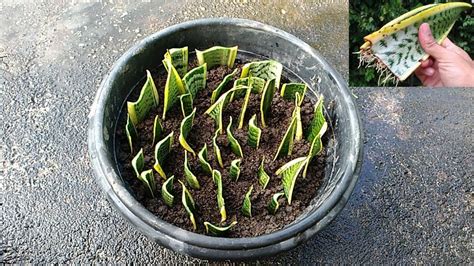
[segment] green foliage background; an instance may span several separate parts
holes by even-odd
[[[349,17],[350,25],[349,37],[350,45],[350,65],[349,85],[355,87],[370,86],[377,86],[378,76],[376,72],[373,68],[358,67],[359,63],[358,55],[353,53],[359,51],[359,47],[364,43],[363,37],[377,30],[388,22],[409,11],[420,6],[435,3],[453,2],[451,1],[402,0],[391,0],[385,1],[375,0],[357,1],[350,1]],[[462,48],[473,57],[474,53],[474,7],[471,10],[462,14],[460,19],[455,24],[448,37],[456,44]],[[417,86],[421,85],[415,74],[410,77],[398,86]],[[471,1],[463,1],[468,3]]]

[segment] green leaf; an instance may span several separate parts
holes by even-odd
[[[183,182],[180,181],[182,180],[178,180],[180,183],[182,187],[182,203],[185,209],[188,214],[194,230],[196,230],[196,225],[195,218],[193,213],[195,210],[195,204],[194,199],[193,199],[191,194],[188,190]]]
[[[186,74],[187,70],[188,62],[188,46],[181,48],[175,48],[169,49],[165,55],[165,60],[170,60],[180,77],[182,77]],[[168,71],[167,65],[165,63],[165,67]]]
[[[241,210],[244,216],[250,217],[252,216],[251,211],[251,194],[253,190],[253,185],[251,185],[249,189],[244,198],[243,204]]]
[[[196,189],[200,189],[200,185],[198,180],[196,176],[194,175],[190,169],[190,167],[188,161],[188,155],[187,157],[188,152],[186,150],[185,153],[184,168],[184,172],[186,179],[187,182],[192,188]]]
[[[211,104],[215,104],[214,103],[220,95],[221,95],[222,91],[228,83],[230,81],[231,81],[234,76],[237,72],[237,70],[236,68],[233,72],[225,76],[221,83],[217,86],[215,90],[213,90],[211,98]]]
[[[154,192],[156,189],[156,185],[155,180],[152,169],[144,171],[138,176],[138,179],[142,181],[149,190],[150,193],[153,198],[154,198]]]
[[[226,219],[226,215],[225,202],[223,196],[223,191],[222,178],[221,173],[217,170],[213,170],[213,174],[212,176],[213,180],[217,187],[217,200],[219,209],[221,216],[221,223],[225,221]]]
[[[308,161],[306,165],[305,166],[303,173],[303,177],[304,179],[307,175],[307,170],[310,163],[313,157],[317,155],[322,151],[323,147],[323,145],[321,139],[327,129],[327,124],[325,121],[320,131],[317,135],[313,140],[311,144],[310,150],[308,156]]]
[[[127,114],[126,131],[126,133],[130,148],[130,151],[133,155],[133,144],[137,138],[138,136],[136,129],[128,114]]]
[[[135,127],[137,125],[146,118],[149,112],[153,107],[157,107],[159,103],[159,98],[157,90],[150,72],[147,69],[147,79],[141,90],[140,95],[137,101],[133,102],[127,102],[127,108],[129,116]]]
[[[137,154],[132,160],[132,166],[135,172],[137,177],[139,177],[144,167],[144,160],[143,149],[140,149],[140,150]]]
[[[229,173],[229,177],[230,176],[232,180],[237,181],[240,175],[240,171],[241,159],[236,159],[232,161],[231,162]]]
[[[266,173],[264,166],[265,156],[263,156],[262,161],[258,169],[258,173],[259,183],[262,187],[264,190],[268,184],[270,180],[270,176]]]
[[[210,233],[216,236],[221,236],[228,232],[229,230],[237,224],[237,221],[233,221],[230,225],[222,227],[214,225],[208,222],[204,222],[204,223],[206,230],[207,233]]]
[[[194,108],[193,112],[189,115],[184,118],[181,123],[180,128],[179,142],[184,149],[190,152],[195,156],[195,152],[194,151],[187,142],[186,139],[189,134],[190,133],[192,128],[196,110],[196,108]]]
[[[264,61],[258,61],[245,64],[242,69],[241,78],[250,77],[258,77],[263,79],[267,81],[275,78],[275,85],[278,89],[280,82],[283,67],[279,62],[272,60],[266,60]]]
[[[301,115],[301,110],[300,103],[302,102],[300,94],[297,91],[295,99],[295,105],[294,114],[293,114],[296,118],[296,126],[295,137],[295,141],[299,141],[302,140],[303,136],[303,131]]]
[[[279,204],[278,199],[285,194],[282,192],[281,192],[273,195],[271,200],[268,206],[268,209],[271,214],[275,214],[279,207]]]
[[[246,92],[244,100],[242,106],[241,111],[239,115],[239,121],[238,128],[241,129],[242,129],[244,123],[245,115],[249,101],[251,92],[251,88],[249,87]]]
[[[232,69],[237,54],[238,46],[230,47],[215,46],[203,51],[196,50],[196,55],[200,66],[207,62],[209,70],[215,66],[226,66]]]
[[[257,77],[247,77],[243,78],[240,78],[234,81],[234,87],[241,86],[247,86],[251,88],[252,93],[259,94],[263,91],[265,84],[266,83],[264,79]]]
[[[164,132],[164,130],[162,126],[161,122],[159,118],[159,115],[156,115],[154,120],[153,129],[153,141],[152,143],[154,144],[161,139],[162,135]]]
[[[219,133],[223,133],[222,115],[223,111],[223,110],[230,101],[232,101],[234,93],[243,90],[245,90],[249,87],[240,86],[238,87],[233,88],[220,96],[215,103],[210,106],[206,111],[205,113],[211,116],[216,122]]]
[[[315,106],[314,112],[312,120],[309,125],[306,134],[306,138],[309,142],[313,142],[313,141],[316,136],[320,131],[323,125],[326,121],[323,112],[323,107],[324,97],[321,95],[318,100]]]
[[[270,110],[274,94],[276,89],[275,84],[275,79],[272,79],[267,81],[263,90],[262,95],[261,101],[260,108],[261,119],[262,127],[266,127],[266,118],[267,120],[269,110]]]
[[[292,196],[294,187],[297,177],[307,162],[307,157],[299,157],[287,163],[281,167],[276,171],[276,175],[282,175],[282,183],[285,195],[288,200],[288,203],[291,204]]]
[[[190,93],[185,93],[187,94],[180,95],[179,97],[181,105],[181,109],[182,111],[183,117],[185,117],[192,113],[193,109],[193,99]]]
[[[294,143],[295,136],[297,127],[297,118],[294,114],[289,125],[289,126],[277,150],[277,153],[275,154],[274,161],[278,158],[284,156],[291,155]]]
[[[201,167],[206,174],[212,175],[212,168],[208,161],[207,148],[207,144],[205,143],[203,148],[199,151],[198,156]]]
[[[299,93],[300,96],[303,96],[298,103],[300,106],[306,92],[307,88],[306,84],[300,83],[286,83],[282,85],[281,92],[281,96],[285,99],[294,101],[296,96],[296,93]]]
[[[166,202],[164,203],[170,207],[174,206],[173,205],[174,199],[173,193],[172,195],[173,191],[174,176],[172,176],[166,180],[162,185],[161,193],[163,201]]]
[[[256,115],[254,114],[249,121],[248,134],[248,142],[249,146],[253,147],[258,149],[260,141],[261,135],[262,130],[256,125]]]
[[[155,161],[154,168],[159,174],[162,178],[167,179],[166,173],[164,171],[162,167],[162,165],[166,157],[169,153],[171,151],[173,140],[173,132],[171,132],[171,133],[157,143],[155,147]]]
[[[215,154],[215,155],[220,166],[221,167],[223,168],[224,167],[222,158],[221,154],[220,149],[217,143],[217,139],[219,135],[219,130],[217,130],[214,135],[213,140],[212,138],[213,147]]]
[[[199,91],[200,91],[206,88],[207,68],[207,64],[203,64],[203,65],[197,67],[193,69],[184,76],[183,80],[186,90],[191,94],[193,99],[195,98]]]
[[[229,144],[233,153],[238,156],[242,158],[243,156],[242,148],[241,147],[238,141],[233,135],[231,130],[232,124],[232,117],[230,117],[229,125],[227,127],[226,131]]]
[[[164,103],[162,120],[165,120],[166,116],[166,112],[177,102],[179,95],[187,93],[183,83],[178,73],[174,67],[169,59],[164,59],[163,64],[167,67],[168,73],[166,83],[164,91]]]

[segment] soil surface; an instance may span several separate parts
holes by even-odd
[[[208,115],[203,113],[209,108],[212,92],[228,73],[234,70],[225,66],[221,66],[208,70],[206,89],[199,92],[194,101],[194,105],[197,109],[192,130],[187,140],[196,153],[206,144],[208,152],[208,159],[213,169],[218,169],[222,173],[223,191],[227,215],[227,220],[219,225],[225,226],[234,221],[238,222],[226,236],[231,237],[250,237],[266,234],[280,229],[294,221],[304,210],[315,196],[324,176],[325,150],[311,162],[306,178],[298,177],[293,194],[292,204],[289,206],[284,196],[279,199],[280,207],[275,215],[269,214],[267,207],[273,194],[283,191],[280,177],[275,175],[276,170],[290,160],[307,155],[311,144],[304,139],[295,143],[292,155],[272,161],[279,145],[288,127],[294,107],[294,102],[283,99],[277,90],[274,96],[266,129],[261,127],[259,114],[260,94],[251,94],[245,117],[244,128],[237,129],[238,118],[244,98],[237,99],[228,104],[223,113],[224,130],[229,122],[229,117],[233,117],[233,135],[239,142],[243,151],[239,181],[230,180],[229,171],[231,161],[238,158],[230,149],[225,131],[218,138],[218,144],[221,150],[224,168],[218,165],[212,145],[212,139],[216,126],[214,120]],[[191,222],[181,202],[181,185],[174,179],[174,205],[170,208],[163,201],[159,192],[164,181],[154,170],[157,187],[155,198],[151,197],[146,187],[136,177],[130,162],[135,154],[130,154],[129,148],[125,133],[125,115],[121,116],[117,133],[117,158],[122,176],[129,184],[137,199],[150,211],[164,220],[189,231],[193,230]],[[217,204],[216,189],[211,176],[202,171],[198,158],[188,154],[188,159],[191,170],[197,177],[201,185],[201,189],[192,189],[187,185],[197,205],[195,215],[197,226],[196,232],[205,234],[204,221],[218,225],[221,219]],[[172,175],[186,183],[184,175],[184,150],[178,141],[180,124],[183,118],[179,103],[167,112],[166,120],[161,122],[165,131],[164,136],[174,131],[173,147],[164,164],[164,169],[168,176]],[[137,126],[139,138],[135,143],[135,151],[143,148],[145,160],[145,169],[153,169],[154,160],[154,147],[152,141],[152,132],[154,117],[162,114],[162,102],[160,106],[152,111],[147,119]],[[259,148],[255,149],[247,145],[248,120],[256,113],[258,124],[262,132]],[[307,128],[313,116],[314,106],[310,99],[305,98],[301,110],[303,129]],[[166,81],[166,72],[161,65],[158,69],[151,71],[161,99]],[[258,183],[257,169],[265,155],[265,170],[270,176],[270,181],[264,190]],[[252,217],[246,217],[240,212],[245,194],[253,184],[253,191],[251,195]],[[246,63],[237,59],[234,67],[239,69],[233,80],[228,83],[224,91],[231,89],[234,81],[240,76],[241,67]],[[132,102],[137,99],[144,80],[134,88],[129,98]],[[197,62],[190,60],[189,70],[196,66]],[[281,84],[290,80],[282,76]],[[327,136],[322,143],[327,144]]]

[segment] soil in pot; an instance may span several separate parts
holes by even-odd
[[[326,149],[313,159],[308,168],[307,178],[298,176],[290,206],[284,196],[279,199],[280,206],[276,214],[270,214],[267,207],[273,195],[283,191],[281,178],[275,174],[277,169],[293,159],[308,155],[311,143],[304,140],[295,143],[292,154],[273,161],[274,156],[291,120],[294,102],[283,99],[277,89],[274,95],[267,126],[263,128],[259,148],[256,149],[247,145],[248,121],[255,113],[259,118],[261,94],[251,94],[243,129],[234,128],[233,133],[240,144],[244,155],[241,162],[241,172],[237,182],[229,179],[229,169],[231,161],[238,158],[229,147],[225,131],[217,138],[225,168],[219,166],[213,151],[212,138],[215,132],[215,121],[208,115],[204,113],[210,106],[211,93],[225,77],[237,67],[238,73],[227,85],[224,91],[231,89],[235,80],[239,78],[241,69],[248,59],[241,60],[237,58],[233,69],[223,66],[208,69],[206,88],[198,93],[193,102],[197,109],[192,130],[186,141],[197,152],[207,143],[209,162],[213,169],[218,169],[222,173],[223,193],[227,214],[226,225],[233,221],[239,222],[224,236],[237,238],[258,236],[276,231],[293,222],[308,206],[322,183],[326,161]],[[188,154],[189,166],[200,182],[201,189],[194,189],[188,187],[197,206],[195,213],[197,227],[195,231],[181,202],[181,184],[175,180],[173,189],[175,197],[173,207],[168,207],[163,201],[159,192],[164,180],[153,170],[157,188],[154,199],[140,180],[136,178],[131,162],[135,154],[131,154],[125,131],[126,116],[127,110],[124,106],[116,131],[116,158],[122,178],[127,181],[137,200],[151,212],[165,221],[187,230],[206,234],[205,221],[218,225],[221,219],[216,198],[216,188],[211,176],[203,171],[199,165],[198,158]],[[184,172],[184,151],[178,140],[180,126],[183,116],[179,103],[167,112],[166,119],[162,124],[166,135],[174,130],[173,148],[166,158],[163,169],[185,183]],[[153,131],[153,124],[156,114],[161,116],[163,104],[152,110],[147,119],[137,125],[138,137],[135,144],[138,149],[143,148],[145,163],[144,169],[153,169],[154,160]],[[223,123],[225,128],[228,124],[231,115],[236,126],[244,97],[229,103],[223,113]],[[301,106],[301,115],[303,128],[309,127],[314,111],[314,103],[306,96]],[[167,73],[162,65],[151,72],[159,94],[159,98],[163,100],[163,91],[166,81]],[[264,190],[258,182],[257,172],[263,157],[265,156],[265,170],[270,176],[270,181]],[[243,200],[251,184],[254,190],[251,195],[252,217],[244,216],[241,211]],[[128,100],[137,100],[145,79],[134,88]],[[190,54],[188,70],[198,65],[196,57]],[[323,147],[328,143],[330,134],[325,134],[322,139]],[[283,75],[281,79],[281,84],[291,81]],[[290,82],[300,82],[298,79]]]

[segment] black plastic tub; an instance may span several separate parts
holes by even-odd
[[[114,65],[100,86],[91,109],[88,132],[89,153],[97,180],[117,210],[132,223],[135,227],[160,245],[181,253],[200,258],[220,260],[244,260],[260,258],[277,254],[291,249],[307,240],[329,223],[343,208],[352,192],[359,175],[362,156],[362,131],[357,109],[345,82],[335,70],[310,46],[292,35],[268,25],[248,20],[223,18],[195,20],[169,27],[146,38],[127,51]],[[162,220],[147,210],[135,199],[126,182],[122,179],[115,160],[115,131],[119,115],[130,92],[145,75],[145,70],[157,67],[168,48],[188,46],[190,51],[196,49],[205,49],[215,45],[230,46],[239,45],[239,53],[275,59],[283,64],[286,72],[306,82],[311,88],[307,95],[314,98],[316,93],[324,95],[333,141],[329,148],[325,180],[306,211],[292,223],[278,231],[257,237],[245,238],[219,238],[198,234],[184,230]]]

